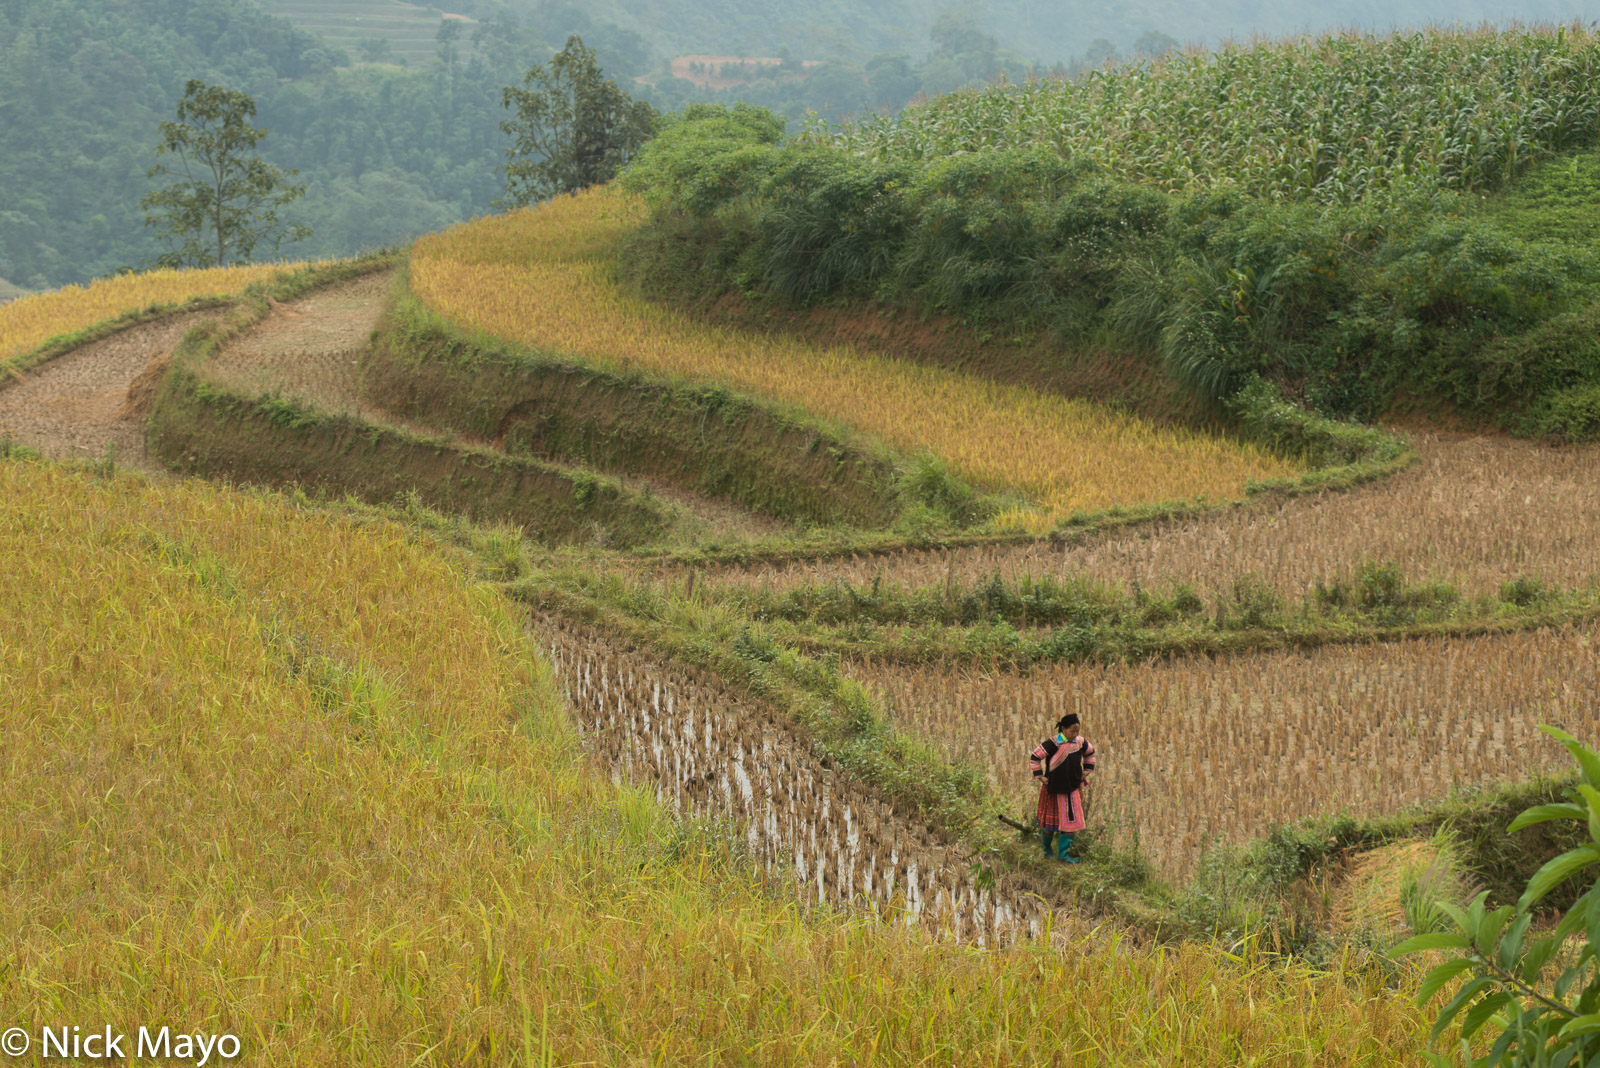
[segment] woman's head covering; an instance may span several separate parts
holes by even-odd
[[[1059,720],[1056,725],[1056,730],[1062,730],[1069,726],[1080,724],[1080,719],[1078,715],[1073,713],[1068,713]]]

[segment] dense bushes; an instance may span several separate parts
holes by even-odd
[[[1528,235],[1467,198],[1436,192],[1413,202],[1338,206],[1267,199],[1220,187],[1179,195],[1124,180],[1088,159],[1064,158],[1056,148],[981,149],[930,162],[852,152],[832,143],[777,144],[776,126],[755,110],[697,107],[642,153],[630,183],[648,193],[656,212],[626,260],[636,274],[699,292],[732,288],[797,304],[832,298],[872,298],[951,313],[975,324],[1050,330],[1071,340],[1111,335],[1150,354],[1189,390],[1213,402],[1237,398],[1251,382],[1266,382],[1308,407],[1341,417],[1373,419],[1397,403],[1442,405],[1516,431],[1585,440],[1600,430],[1600,265],[1588,244]],[[1327,439],[1314,448],[1342,454],[1350,443]]]

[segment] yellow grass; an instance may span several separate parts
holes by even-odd
[[[7,1026],[156,1027],[240,1036],[242,1063],[269,1065],[654,1064],[853,1064],[1384,1065],[1417,1063],[1426,1020],[1377,978],[1233,961],[1202,945],[1148,950],[1105,934],[1091,945],[987,953],[832,916],[803,917],[699,837],[675,832],[654,801],[586,772],[544,667],[497,596],[471,584],[451,557],[398,527],[303,512],[280,498],[188,484],[155,485],[14,460],[0,465],[0,556],[8,562],[0,624],[0,931],[0,1000]]]
[[[864,431],[906,454],[928,451],[948,460],[983,489],[1016,491],[1042,506],[1009,514],[1007,525],[1036,528],[1069,511],[1192,497],[1239,498],[1247,481],[1289,475],[1293,466],[1255,449],[1197,433],[1161,428],[1101,406],[846,347],[823,348],[796,340],[755,336],[716,328],[624,294],[613,279],[617,243],[639,222],[638,206],[606,190],[551,201],[538,209],[475,221],[420,240],[413,251],[410,284],[427,305],[461,324],[534,347],[614,366],[627,365],[726,384]]]
[[[52,292],[25,297],[0,306],[0,361],[33,349],[51,338],[85,328],[99,322],[156,305],[179,304],[197,298],[234,295],[249,285],[306,264],[255,264],[231,267],[184,270],[165,269],[95,280],[85,286],[71,285]]]

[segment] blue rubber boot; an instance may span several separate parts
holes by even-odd
[[[1080,858],[1069,855],[1069,850],[1075,838],[1075,834],[1061,833],[1058,838],[1057,845],[1057,856],[1059,860],[1068,863],[1075,864],[1080,862]]]
[[[1046,828],[1041,828],[1040,832],[1042,849],[1047,858],[1051,856],[1052,852],[1052,839],[1056,833]]]

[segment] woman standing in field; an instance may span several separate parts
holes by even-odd
[[[1095,770],[1095,748],[1082,736],[1079,716],[1068,713],[1057,722],[1057,735],[1040,743],[1030,755],[1030,769],[1040,785],[1037,819],[1041,834],[1041,843],[1046,856],[1051,855],[1051,837],[1058,837],[1056,855],[1063,862],[1078,863],[1080,859],[1069,854],[1076,833],[1085,827],[1082,790],[1087,775]]]

